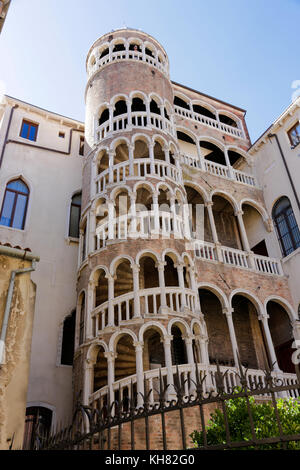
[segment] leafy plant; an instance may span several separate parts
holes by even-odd
[[[252,437],[250,421],[246,398],[242,397],[237,397],[225,401],[230,437],[230,442],[252,441]],[[249,401],[256,437],[258,439],[276,437],[280,434],[274,406],[269,402],[257,403],[253,397],[249,397]],[[277,399],[277,407],[283,434],[286,435],[300,435],[300,400],[291,398],[290,399]],[[211,415],[210,419],[206,428],[206,437],[208,445],[226,444],[226,433],[224,415],[220,409],[216,409]],[[204,432],[195,430],[190,436],[194,442],[194,447],[199,448],[204,445]],[[282,448],[282,442],[274,443],[260,444],[256,446],[242,447],[245,449],[271,449]],[[290,441],[284,445],[286,449],[300,449],[300,440],[298,441]]]

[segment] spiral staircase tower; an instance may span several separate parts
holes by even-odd
[[[186,251],[182,205],[187,202],[182,177],[176,133],[174,125],[173,91],[169,76],[169,63],[165,50],[153,37],[136,30],[123,29],[104,35],[93,44],[87,56],[86,117],[85,137],[87,142],[83,175],[81,231],[79,254],[77,336],[74,370],[75,395],[81,395],[84,402],[89,405],[96,397],[107,400],[109,390],[111,401],[116,398],[114,383],[118,380],[133,377],[137,403],[144,389],[143,373],[148,369],[166,366],[165,382],[172,383],[172,356],[179,355],[187,363],[193,353],[192,339],[185,336],[178,330],[178,342],[177,353],[171,346],[172,335],[177,316],[189,324],[197,318],[199,334],[201,327],[200,310],[191,253]],[[129,221],[123,223],[120,196],[129,203],[127,209]],[[185,340],[187,347],[183,353],[182,344]],[[201,354],[205,354],[205,345],[203,341]],[[113,227],[109,229],[110,220],[114,220]],[[132,227],[136,235],[130,236]],[[151,377],[149,387],[154,385]],[[148,345],[145,351],[145,337]]]
[[[206,392],[215,386],[215,364],[221,359],[229,371],[228,386],[235,386],[240,359],[258,381],[267,360],[275,373],[290,381],[279,368],[275,349],[277,317],[281,316],[284,327],[289,331],[288,318],[292,318],[294,330],[288,333],[297,337],[296,316],[284,298],[289,296],[280,261],[252,249],[255,243],[255,227],[263,237],[272,237],[272,222],[264,207],[263,197],[254,175],[246,151],[250,144],[245,123],[243,110],[170,81],[168,56],[162,46],[150,35],[134,29],[121,29],[101,36],[88,51],[86,63],[88,77],[85,94],[86,105],[85,144],[78,267],[75,353],[73,370],[74,400],[98,409],[130,398],[139,408],[146,392],[150,405],[158,401],[157,390],[160,377],[167,388],[166,399],[173,398],[180,378],[186,395],[193,392],[199,372]],[[192,430],[201,425],[192,413],[188,420]],[[181,423],[174,421],[171,426],[175,434]],[[273,297],[276,291],[282,293],[282,297]]]

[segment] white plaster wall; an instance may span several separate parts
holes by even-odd
[[[17,230],[0,226],[0,242],[29,248],[41,258],[32,277],[37,286],[30,373],[28,395],[28,402],[41,402],[48,403],[54,408],[59,419],[69,418],[72,404],[72,366],[57,366],[57,353],[59,345],[59,329],[64,317],[74,309],[76,304],[76,276],[78,243],[67,243],[70,201],[72,194],[81,188],[83,157],[78,155],[80,133],[74,132],[71,155],[65,155],[12,143],[7,144],[0,176],[0,203],[2,204],[6,183],[12,178],[22,175],[30,189],[30,195],[25,230]],[[9,138],[35,144],[32,142],[18,137],[23,117],[40,123],[36,144],[62,150],[67,150],[70,127],[61,124],[29,110],[17,109],[14,114]],[[57,134],[62,129],[66,135],[65,139],[60,139]],[[7,119],[4,119],[0,135],[6,130]]]
[[[267,210],[271,214],[275,202],[282,196],[287,196],[290,200],[299,228],[300,226],[300,214],[292,188],[283,162],[275,138],[270,139],[266,138],[266,142],[255,152],[251,152],[254,159],[255,172],[263,191]],[[300,110],[298,107],[296,111],[282,120],[282,125],[276,131],[280,143],[292,178],[300,200],[300,145],[293,149],[291,147],[287,132],[296,122],[300,120]],[[284,271],[289,277],[289,284],[296,309],[300,302],[299,282],[300,274],[300,258],[299,249],[283,260],[283,265]],[[276,234],[275,230],[272,245],[273,256],[282,257],[280,246]],[[274,128],[269,131],[274,134]]]

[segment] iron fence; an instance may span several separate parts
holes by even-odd
[[[297,366],[297,380],[295,384],[284,384],[282,379],[275,378],[268,367],[264,372],[263,378],[259,381],[251,381],[247,375],[247,370],[240,364],[239,371],[237,377],[239,385],[228,390],[228,381],[225,388],[226,373],[222,373],[217,363],[214,389],[205,392],[203,385],[205,377],[201,378],[196,368],[196,381],[189,380],[190,395],[185,395],[186,385],[177,368],[173,392],[170,398],[170,386],[165,386],[161,373],[158,381],[159,389],[155,391],[156,400],[151,404],[149,398],[153,390],[147,390],[142,397],[142,404],[138,407],[133,385],[131,382],[131,394],[120,401],[104,404],[101,409],[91,406],[85,406],[78,404],[71,424],[50,435],[44,434],[37,423],[34,439],[34,448],[38,450],[90,450],[94,449],[109,450],[137,449],[136,440],[136,429],[141,432],[141,422],[143,427],[145,451],[152,449],[150,441],[151,427],[148,422],[156,415],[156,426],[160,425],[161,439],[161,449],[166,450],[172,450],[172,444],[168,443],[168,435],[170,428],[166,422],[171,412],[177,412],[178,431],[180,432],[180,441],[179,448],[183,449],[192,448],[190,435],[187,431],[187,422],[184,410],[192,409],[192,416],[198,416],[200,425],[198,430],[201,434],[201,441],[198,445],[198,450],[231,449],[249,448],[256,449],[277,447],[285,449],[290,447],[290,443],[299,443],[300,449],[300,407],[299,415],[287,430],[283,425],[278,404],[278,399],[291,400],[297,405],[300,401],[300,374]],[[250,438],[242,435],[238,439],[232,437],[232,423],[230,423],[228,407],[229,400],[239,400],[244,401],[250,433]],[[258,403],[267,403],[271,406],[273,411],[272,418],[277,431],[275,435],[263,437],[258,434],[252,407],[253,399]],[[224,438],[219,443],[211,442],[208,419],[205,409],[208,405],[211,410],[218,409],[222,416],[224,427]],[[128,445],[124,447],[124,434]]]

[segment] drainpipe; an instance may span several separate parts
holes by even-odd
[[[10,113],[9,120],[7,127],[6,132],[2,149],[0,159],[0,166],[1,168],[2,164],[5,148],[8,140],[8,136],[10,128],[13,115],[15,109],[19,107],[19,105],[15,104],[11,109]]]
[[[0,254],[18,258],[25,260],[28,260],[32,262],[32,266],[28,268],[19,269],[11,271],[11,275],[10,280],[6,302],[4,317],[1,329],[0,340],[0,365],[5,363],[5,344],[7,329],[9,321],[10,312],[15,280],[17,275],[26,273],[34,271],[36,268],[36,262],[39,261],[39,257],[36,256],[29,252],[4,246],[0,246]]]
[[[288,167],[287,163],[280,144],[278,137],[276,134],[273,134],[269,133],[268,136],[269,140],[270,139],[273,137],[275,137],[281,156],[291,185],[293,192],[298,206],[299,212],[300,210],[300,204],[299,200],[293,181],[290,173]]]

